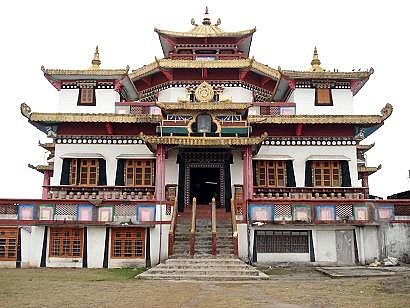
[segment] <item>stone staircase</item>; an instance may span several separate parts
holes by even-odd
[[[269,279],[269,277],[263,273],[248,265],[233,255],[232,229],[230,220],[225,219],[221,220],[217,220],[217,256],[212,256],[211,222],[209,218],[198,218],[196,222],[195,247],[195,254],[193,257],[189,255],[189,243],[191,222],[186,212],[183,217],[179,218],[176,227],[174,246],[174,254],[166,261],[137,276],[136,279],[159,280],[199,280],[222,281],[255,280]]]

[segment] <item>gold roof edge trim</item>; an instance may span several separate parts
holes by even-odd
[[[380,170],[381,168],[382,170],[382,165],[380,164],[376,167],[360,166],[358,166],[358,173],[368,173],[370,175]]]
[[[285,70],[281,70],[282,74],[288,78],[301,79],[316,79],[314,78],[321,79],[359,79],[363,78],[364,79],[370,77],[374,73],[374,69],[370,68],[369,70],[363,71],[341,72],[335,71],[337,72],[325,71],[305,71]]]
[[[251,29],[238,31],[234,32],[226,32],[218,28],[222,32],[216,31],[209,32],[203,31],[205,32],[198,31],[197,27],[204,27],[202,26],[195,26],[191,31],[185,32],[172,31],[168,30],[161,29],[154,27],[154,32],[159,33],[157,34],[162,35],[174,37],[195,37],[199,38],[204,37],[239,37],[248,35],[252,34],[256,31],[256,27],[255,27]],[[212,25],[211,25],[207,27],[212,27]]]
[[[154,62],[132,71],[129,75],[131,79],[141,78],[145,76],[151,72],[159,68],[171,69],[174,68],[252,68],[272,78],[280,79],[281,73],[277,70],[250,58],[244,59],[220,60],[205,61],[197,60],[178,60],[168,59],[156,59]]]
[[[147,143],[154,144],[165,144],[191,146],[207,146],[213,145],[217,146],[238,145],[254,145],[259,144],[266,139],[267,135],[263,135],[260,137],[197,137],[191,137],[167,136],[163,137],[157,136],[147,136],[140,133],[140,137]]]
[[[314,124],[379,124],[386,120],[391,115],[393,111],[393,107],[391,104],[387,103],[385,107],[381,111],[381,115],[292,115],[272,116],[250,115],[248,117],[248,122],[256,124],[258,123],[265,124],[295,124],[299,123]]]
[[[253,105],[250,103],[229,103],[225,102],[205,103],[193,103],[189,102],[171,103],[161,103],[157,102],[155,105],[163,110],[221,110],[245,110]]]
[[[35,166],[31,164],[28,164],[28,166],[29,168],[37,171],[41,173],[44,173],[44,171],[52,171],[54,170],[54,166],[52,162],[51,164],[45,165],[37,165]]]
[[[91,76],[95,75],[102,76],[125,75],[128,74],[129,68],[130,67],[128,67],[124,69],[85,69],[79,70],[65,69],[46,69],[42,65],[42,70],[44,74],[52,76],[55,75],[82,75]]]
[[[29,120],[32,122],[44,122],[48,123],[67,122],[104,122],[127,123],[159,123],[163,116],[159,115],[139,114],[140,115],[126,114],[98,114],[76,113],[31,113]]]
[[[371,149],[375,146],[375,142],[374,142],[370,144],[358,144],[356,147],[358,151],[361,151],[366,152]]]

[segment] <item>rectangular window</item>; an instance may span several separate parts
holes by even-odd
[[[77,258],[82,256],[83,230],[78,228],[51,228],[50,233],[50,246],[49,255],[50,257],[73,258]]]
[[[81,105],[88,106],[95,106],[95,91],[93,87],[85,87],[79,89],[78,105],[81,106]]]
[[[16,261],[17,257],[18,232],[18,228],[0,228],[0,261]]]
[[[308,231],[256,231],[256,249],[258,253],[309,253],[308,238]]]
[[[79,185],[90,186],[97,185],[98,181],[98,174],[99,168],[98,159],[72,159],[70,167],[70,185]]]
[[[112,258],[144,258],[145,238],[145,230],[141,228],[112,228],[111,255]]]
[[[124,174],[125,180],[125,186],[153,186],[154,170],[153,166],[155,162],[152,160],[125,160],[125,170]]]
[[[312,174],[314,187],[341,187],[341,166],[340,161],[312,161]]]
[[[286,161],[276,161],[272,160],[266,161],[262,160],[258,160],[256,164],[256,174],[257,186],[266,187],[286,187]]]
[[[315,93],[315,105],[318,106],[332,106],[333,104],[331,92],[331,89],[329,88],[316,88]]]

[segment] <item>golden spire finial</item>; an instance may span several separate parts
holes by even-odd
[[[206,6],[205,13],[202,24],[205,25],[211,25],[211,22],[209,17],[208,6]]]
[[[311,66],[310,71],[315,72],[321,72],[325,71],[320,65],[321,63],[320,58],[319,60],[317,49],[315,45],[314,49],[313,58],[311,62]]]
[[[99,58],[99,54],[98,45],[97,45],[95,50],[93,59],[91,63],[92,63],[92,67],[91,65],[90,69],[100,69],[100,66],[101,62]]]

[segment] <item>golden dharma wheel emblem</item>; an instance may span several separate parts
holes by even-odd
[[[195,96],[197,101],[202,102],[209,102],[213,99],[214,95],[214,91],[211,85],[206,82],[204,82],[200,84],[195,91]]]

